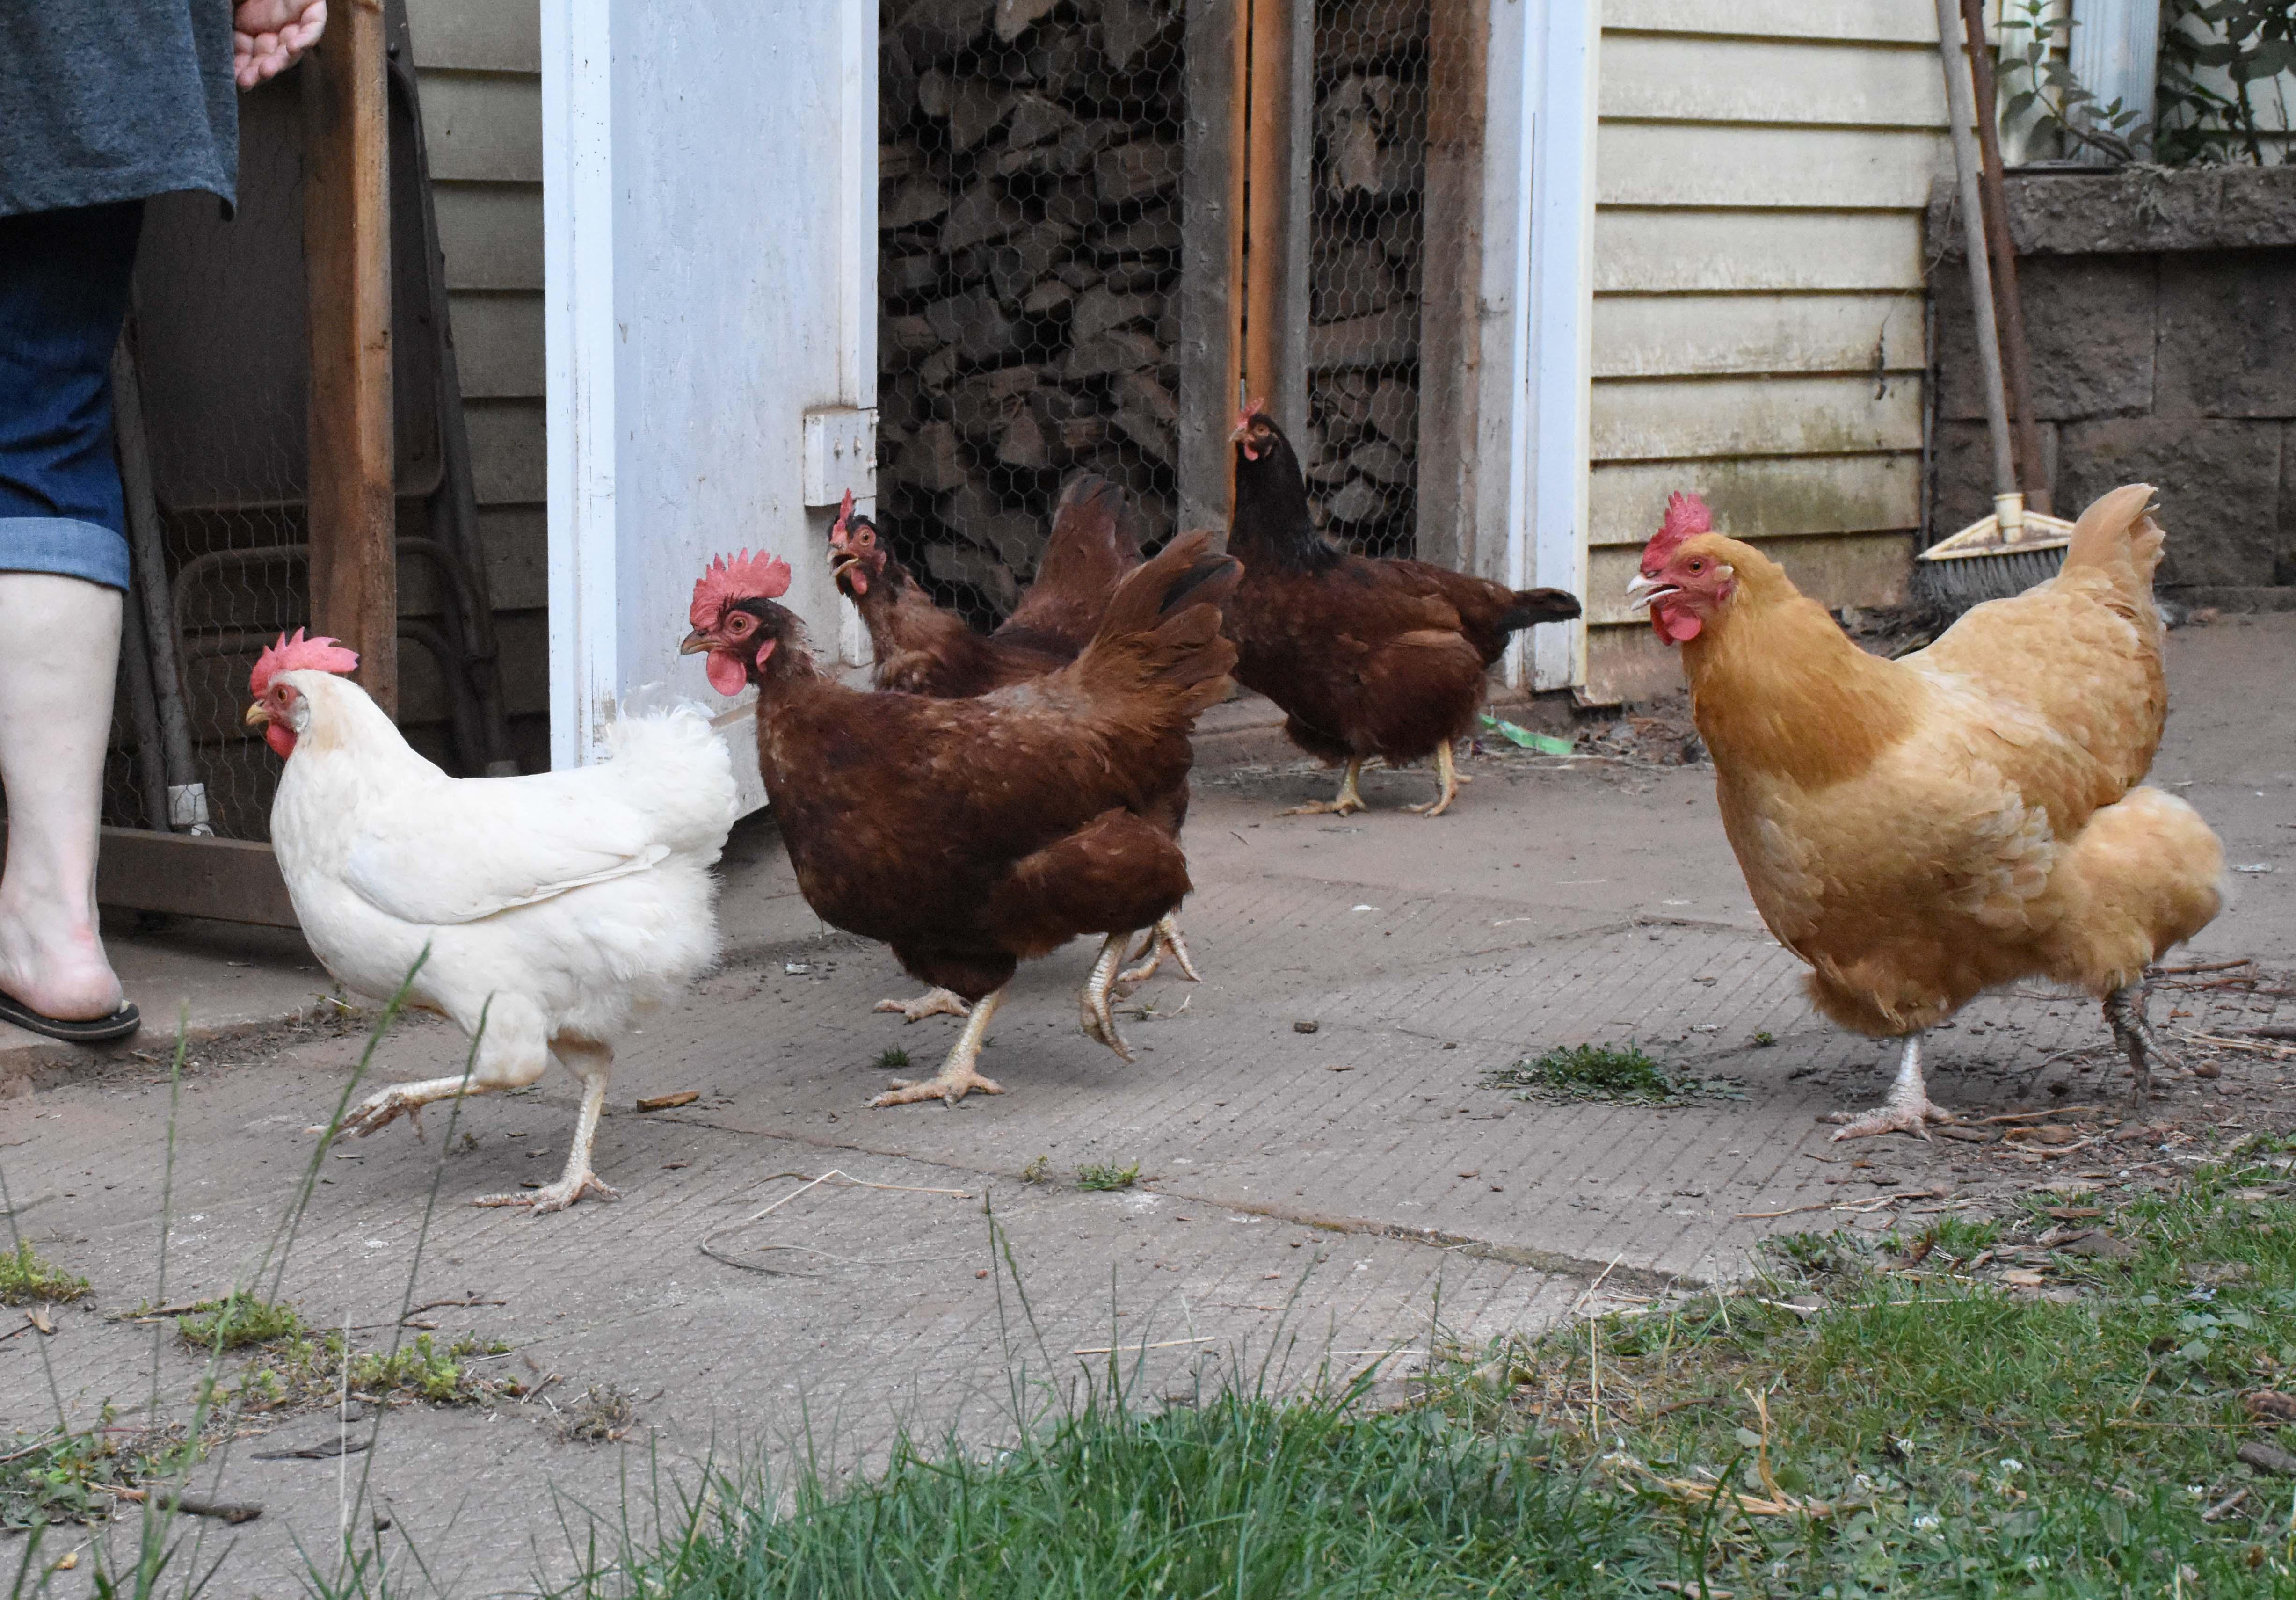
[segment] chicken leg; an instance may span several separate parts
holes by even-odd
[[[930,1080],[893,1079],[891,1087],[868,1103],[874,1109],[939,1098],[952,1107],[972,1089],[990,1095],[1004,1093],[1000,1084],[978,1073],[977,1063],[988,1023],[999,1005],[1004,992],[1001,989],[989,994],[971,1007],[966,1024],[939,1072]]]
[[[1110,1005],[1110,996],[1117,971],[1132,939],[1132,931],[1108,934],[1097,956],[1080,997],[1080,1027],[1086,1035],[1102,1043],[1128,1063],[1134,1058],[1119,1033]]]
[[[1359,792],[1358,780],[1365,762],[1358,756],[1348,762],[1341,787],[1337,796],[1331,801],[1312,801],[1278,812],[1279,816],[1333,814],[1342,816],[1368,808]]]
[[[2117,1042],[2129,1060],[2133,1078],[2132,1098],[2141,1106],[2150,1095],[2150,1063],[2156,1059],[2173,1071],[2182,1065],[2175,1055],[2158,1042],[2150,1027],[2146,1015],[2147,989],[2141,981],[2113,990],[2103,1001],[2104,1014]]]
[[[1121,985],[1136,985],[1155,975],[1167,954],[1172,958],[1187,981],[1201,982],[1201,976],[1193,965],[1184,937],[1174,915],[1162,916],[1130,957],[1148,956],[1143,964],[1119,972],[1116,982]]]
[[[1951,1114],[1931,1104],[1926,1095],[1921,1061],[1921,1032],[1905,1035],[1898,1075],[1883,1106],[1849,1122],[1833,1136],[1835,1141],[1895,1131],[1911,1134],[1928,1140],[1927,1123],[1948,1123],[1956,1120]]]
[[[588,1194],[609,1200],[619,1198],[619,1191],[600,1181],[590,1166],[593,1146],[611,1075],[612,1051],[608,1046],[562,1038],[553,1042],[553,1052],[582,1082],[584,1090],[578,1122],[561,1179],[539,1188],[483,1196],[472,1203],[485,1207],[530,1207],[536,1216],[565,1210]]]
[[[946,1014],[962,1017],[967,1016],[971,1009],[960,996],[944,988],[938,988],[915,999],[906,1002],[896,998],[882,999],[872,1008],[879,1013],[895,1013],[902,1015],[906,1023],[913,1023],[932,1015]]]
[[[1447,739],[1438,746],[1436,754],[1440,792],[1436,800],[1408,806],[1403,808],[1432,818],[1445,814],[1456,798],[1458,787],[1463,779],[1456,770],[1456,759],[1451,742]]]

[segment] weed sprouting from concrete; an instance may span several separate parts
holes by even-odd
[[[0,1252],[0,1304],[19,1305],[38,1302],[70,1302],[83,1297],[90,1289],[87,1280],[55,1267],[37,1255],[29,1241],[19,1240],[13,1254]]]
[[[1555,1101],[1587,1100],[1655,1106],[1681,1105],[1702,1100],[1743,1097],[1735,1079],[1720,1077],[1703,1079],[1673,1073],[1636,1045],[1622,1047],[1586,1044],[1550,1049],[1540,1055],[1486,1071],[1483,1087],[1513,1089],[1517,1098]]]
[[[890,1046],[882,1051],[877,1058],[876,1065],[879,1069],[890,1071],[907,1068],[911,1063],[911,1058],[906,1049],[898,1046]]]
[[[1131,1188],[1140,1177],[1140,1164],[1136,1161],[1121,1168],[1113,1164],[1086,1164],[1077,1169],[1078,1188],[1089,1192],[1112,1192]]]
[[[615,1384],[592,1385],[583,1398],[561,1415],[554,1430],[561,1442],[599,1444],[622,1441],[639,1423],[634,1396]]]
[[[1022,1169],[1020,1175],[1021,1183],[1031,1186],[1041,1185],[1051,1177],[1051,1167],[1049,1154],[1039,1153],[1027,1163]]]

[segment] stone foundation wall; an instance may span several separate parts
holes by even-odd
[[[2194,602],[2246,609],[2296,609],[2296,168],[2152,173],[2011,174],[2008,193],[2046,464],[2058,515],[2073,516],[2099,493],[2136,480],[2157,484],[2169,541],[2159,582]],[[1928,217],[1935,409],[1928,539],[1933,543],[1988,513],[1993,484],[1959,219],[1943,185]]]

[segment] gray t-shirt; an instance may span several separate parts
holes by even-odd
[[[0,215],[88,206],[186,190],[211,191],[229,204],[235,199],[238,132],[232,53],[232,0],[0,0]]]

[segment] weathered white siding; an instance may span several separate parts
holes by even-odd
[[[421,97],[492,595],[501,636],[505,697],[517,755],[525,771],[548,767],[543,320],[543,242],[538,5],[536,0],[406,0]]]
[[[1588,697],[1605,702],[1660,692],[1679,681],[1677,667],[1621,604],[1621,592],[1672,488],[1703,492],[1725,530],[1761,543],[1828,603],[1877,603],[1898,597],[1918,521],[1924,349],[1921,212],[1947,151],[1933,6],[1928,0],[1603,0],[1595,234]]]

